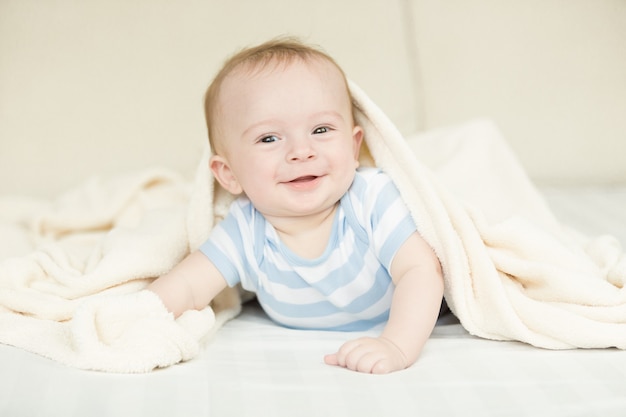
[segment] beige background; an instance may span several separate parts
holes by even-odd
[[[288,32],[320,45],[338,60],[350,77],[364,88],[405,134],[483,117],[494,119],[533,179],[540,183],[585,184],[626,182],[626,2],[619,0],[415,0],[319,1],[189,0],[0,0],[0,194],[21,194],[50,197],[90,176],[165,165],[191,176],[205,135],[201,95],[223,60],[239,48]]]

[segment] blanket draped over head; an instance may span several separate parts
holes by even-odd
[[[214,223],[224,217],[232,197],[217,185],[208,168],[208,148],[202,157],[193,184],[170,171],[157,169],[113,177],[92,179],[49,202],[8,196],[0,200],[0,341],[78,368],[117,372],[144,372],[194,358],[204,342],[227,320],[240,313],[240,299],[236,289],[228,289],[203,311],[188,311],[176,320],[168,313],[156,295],[144,289],[151,279],[165,272],[205,240]],[[444,272],[446,301],[463,326],[473,335],[494,340],[514,340],[549,349],[626,347],[626,258],[617,240],[607,236],[591,239],[558,223],[491,122],[482,121],[404,138],[392,123],[358,87],[351,83],[357,122],[364,128],[365,140],[361,154],[361,165],[376,165],[388,173],[398,187],[422,235],[439,256]]]

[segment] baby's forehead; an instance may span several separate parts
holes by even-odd
[[[308,86],[327,96],[333,96],[350,105],[352,101],[347,82],[343,73],[334,63],[320,58],[314,57],[307,59],[273,60],[263,64],[257,63],[243,64],[236,68],[223,80],[217,100],[218,108],[225,110],[233,105],[237,106],[251,101],[256,101],[261,97],[273,97],[275,92],[272,86],[277,82],[281,91],[300,96],[303,91],[301,87],[306,91]]]

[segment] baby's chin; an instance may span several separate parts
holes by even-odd
[[[266,218],[266,219],[275,226],[279,222],[293,222],[322,221],[328,217],[334,215],[336,208],[339,204],[339,201],[331,201],[320,204],[305,204],[301,202],[298,204],[284,204],[280,207],[271,208],[267,207],[261,207],[261,209],[255,206],[258,212]]]

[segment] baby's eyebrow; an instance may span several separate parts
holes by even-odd
[[[336,118],[340,120],[344,120],[344,118],[341,113],[338,112],[334,110],[329,110],[327,111],[323,111],[316,113],[315,113],[311,116],[314,118],[327,117],[331,117]]]
[[[260,127],[267,126],[275,126],[278,122],[277,120],[273,119],[265,119],[267,120],[262,120],[254,123],[249,126],[242,132],[242,136],[245,136],[250,133],[250,131],[254,130]]]

